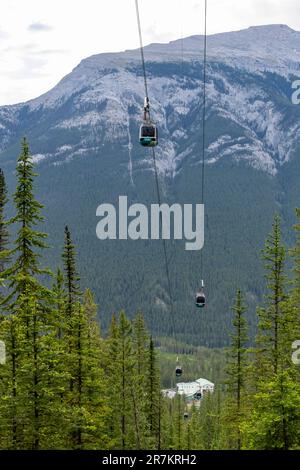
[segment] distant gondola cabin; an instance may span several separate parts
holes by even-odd
[[[196,294],[196,306],[199,308],[204,308],[206,303],[206,301],[205,296],[203,292],[200,292]]]

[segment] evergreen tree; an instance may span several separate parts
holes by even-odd
[[[101,363],[102,354],[100,338],[98,334],[97,326],[92,324],[94,320],[90,318],[86,310],[78,303],[72,317],[72,333],[71,341],[73,342],[69,356],[69,361],[71,368],[73,383],[72,389],[67,396],[67,409],[69,410],[70,448],[79,450],[88,449],[107,448],[110,441],[106,430],[110,409],[106,392],[107,384],[104,375],[103,367]]]
[[[54,307],[56,310],[56,319],[57,333],[58,339],[62,339],[62,338],[65,333],[67,328],[65,315],[66,307],[66,293],[64,287],[64,277],[62,271],[58,268],[55,279],[52,289],[53,295]]]
[[[1,278],[1,274],[4,270],[5,266],[9,260],[7,254],[8,233],[7,226],[5,219],[5,205],[7,202],[7,191],[5,179],[2,169],[0,169],[0,280]]]
[[[300,208],[299,208],[297,209],[296,210],[296,214],[299,219],[299,221],[295,226],[294,228],[296,233],[296,244],[295,249],[291,250],[291,254],[293,258],[294,264],[293,268],[294,276],[294,282],[295,288],[299,293],[300,289]]]
[[[71,234],[69,229],[66,225],[64,233],[64,247],[62,257],[64,269],[64,277],[66,293],[66,298],[64,316],[64,324],[66,347],[68,352],[67,357],[67,369],[70,376],[69,387],[71,392],[73,392],[74,386],[74,361],[71,360],[77,353],[81,354],[79,347],[80,347],[81,325],[80,320],[78,323],[78,318],[80,307],[79,300],[80,302],[79,277],[77,273],[75,247],[72,241]],[[78,434],[77,437],[73,436],[74,445],[79,445],[80,437]],[[80,435],[80,430],[77,431]],[[73,350],[75,347],[75,353]]]
[[[295,365],[292,364],[291,353],[291,342],[296,324],[295,310],[286,298],[285,291],[284,261],[285,251],[281,243],[280,220],[276,217],[273,226],[273,231],[267,240],[264,255],[266,262],[266,277],[269,293],[267,297],[267,305],[259,311],[259,329],[255,362],[256,392],[251,396],[252,404],[251,414],[243,425],[245,440],[245,447],[252,449],[282,449],[286,450],[296,448],[299,444],[300,416],[300,398]]]
[[[266,275],[265,273],[266,285],[268,292],[266,296],[266,306],[258,310],[259,326],[259,333],[257,341],[261,354],[258,355],[258,359],[266,374],[276,374],[278,370],[278,364],[280,357],[280,346],[279,341],[280,335],[280,331],[283,321],[283,314],[282,310],[283,302],[286,298],[285,289],[286,277],[284,273],[285,251],[281,241],[281,233],[280,220],[279,216],[275,216],[272,231],[267,238],[263,253],[263,259],[265,262]]]
[[[226,371],[227,378],[226,382],[227,386],[227,390],[225,408],[223,416],[227,446],[231,449],[241,450],[241,433],[240,426],[243,413],[243,401],[245,398],[245,387],[247,368],[247,349],[246,347],[248,339],[247,334],[247,322],[244,315],[246,311],[241,291],[237,290],[236,299],[233,309],[234,313],[233,323],[233,332],[231,335],[231,345],[227,353],[228,361]]]
[[[105,373],[108,379],[107,386],[109,390],[112,411],[109,419],[108,428],[108,434],[112,444],[112,449],[120,448],[121,436],[121,421],[119,416],[120,412],[120,367],[119,356],[120,352],[119,347],[119,332],[118,323],[115,315],[112,315],[109,331],[108,339],[106,344],[105,355]]]
[[[184,399],[181,395],[177,395],[175,398],[175,418],[174,422],[175,426],[175,436],[176,449],[181,450],[183,447],[183,439],[184,441],[183,432],[183,423],[184,403]]]
[[[96,321],[97,309],[93,299],[92,293],[88,290],[84,293],[82,305],[79,284],[79,277],[77,273],[75,247],[72,241],[70,230],[65,226],[65,239],[63,257],[65,278],[65,293],[61,292],[61,278],[56,290],[62,299],[64,306],[62,329],[64,333],[63,340],[65,344],[66,356],[65,365],[70,377],[68,390],[62,398],[69,417],[68,436],[68,446],[73,449],[77,449],[106,447],[109,437],[105,430],[110,411],[105,393],[106,382],[104,378],[103,366],[101,360],[103,350],[100,335],[100,328]]]
[[[132,324],[126,317],[125,313],[121,312],[118,323],[113,315],[107,347],[106,364],[112,407],[110,422],[110,433],[115,442],[114,448],[125,449],[160,448],[163,439],[161,427],[162,400],[160,394],[159,378],[155,352],[152,339],[147,346],[148,335],[145,329],[143,318],[141,314],[137,315]]]
[[[7,329],[8,339],[8,364],[7,368],[10,372],[7,376],[9,383],[6,383],[8,390],[12,388],[14,399],[15,414],[12,421],[11,448],[27,448],[36,449],[41,448],[41,436],[46,434],[45,426],[49,432],[48,417],[49,410],[44,406],[47,401],[48,390],[46,386],[48,382],[47,372],[49,367],[48,356],[44,353],[46,349],[47,335],[51,330],[51,292],[40,283],[40,275],[50,272],[40,267],[39,259],[42,251],[46,246],[44,241],[47,235],[35,229],[43,220],[41,213],[42,205],[35,199],[33,191],[34,171],[27,141],[23,138],[22,149],[17,165],[17,173],[18,181],[14,197],[16,215],[10,220],[8,224],[17,224],[18,229],[13,249],[9,250],[9,254],[14,260],[12,264],[3,271],[2,276],[7,282],[9,291],[2,302],[7,313],[16,316],[16,319],[8,318],[10,328]]]
[[[149,345],[147,365],[146,376],[146,401],[147,405],[146,410],[147,418],[149,426],[149,433],[150,439],[149,444],[151,448],[160,449],[162,439],[161,436],[161,397],[159,372],[157,362],[157,358],[152,337],[151,336]]]
[[[72,241],[71,234],[67,225],[64,232],[64,248],[62,257],[63,259],[65,278],[65,283],[67,294],[67,301],[66,312],[70,318],[75,309],[75,305],[78,301],[80,297],[79,278],[76,267],[76,258],[75,247]]]
[[[29,292],[34,294],[42,299],[47,298],[50,292],[40,282],[38,277],[42,274],[49,274],[49,270],[41,268],[39,261],[42,253],[39,251],[46,248],[45,239],[48,235],[37,230],[36,226],[41,223],[44,219],[41,213],[42,205],[34,198],[33,185],[35,174],[27,140],[24,138],[22,142],[22,150],[17,163],[17,175],[18,181],[16,190],[13,198],[16,211],[16,215],[10,219],[9,224],[17,224],[18,228],[17,237],[14,242],[14,247],[9,251],[9,255],[14,257],[14,263],[3,272],[3,277],[8,280],[10,291],[9,295],[5,297],[4,304],[9,305],[10,311],[16,312],[18,299],[19,296]]]
[[[103,340],[100,335],[100,326],[97,320],[97,306],[94,301],[91,291],[87,289],[84,295],[82,308],[83,322],[82,334],[83,356],[83,362],[82,367],[83,371],[82,386],[82,391],[84,399],[84,406],[85,426],[83,430],[83,449],[110,449],[112,445],[108,427],[110,420],[112,411],[108,383],[104,368],[104,347]]]
[[[147,352],[148,348],[147,345],[149,338],[148,334],[146,330],[143,314],[139,311],[133,321],[133,346],[136,356],[136,361],[137,373],[141,380],[144,376],[144,371],[147,358]]]
[[[196,450],[200,448],[199,427],[199,409],[193,404],[188,410],[187,408],[188,417],[185,424],[185,432],[184,449],[189,450]]]
[[[83,296],[83,308],[88,321],[89,331],[89,337],[91,341],[93,337],[94,338],[98,338],[100,344],[101,337],[100,322],[97,317],[98,309],[96,304],[94,298],[93,294],[90,289],[86,289]]]
[[[133,449],[141,446],[141,440],[140,427],[137,421],[137,415],[138,411],[137,402],[138,399],[135,388],[136,380],[136,365],[132,339],[132,327],[131,323],[127,318],[124,311],[121,311],[118,323],[113,315],[110,330],[110,334],[108,342],[108,365],[107,369],[108,377],[108,383],[112,407],[112,414],[110,422],[110,430],[112,438],[115,441],[114,448],[119,449]]]
[[[290,318],[290,323],[289,328],[293,333],[290,339],[292,342],[300,339],[300,213],[300,209],[296,209],[296,214],[299,219],[299,222],[294,226],[296,237],[296,243],[294,248],[290,251],[291,257],[292,255],[293,267],[292,272],[293,276],[292,285],[292,290],[290,296],[290,307],[292,318]],[[297,379],[300,380],[300,374]]]
[[[20,413],[19,384],[19,363],[21,354],[20,345],[20,336],[23,336],[22,325],[18,316],[11,316],[5,315],[0,324],[0,338],[4,341],[6,349],[6,361],[4,365],[1,365],[0,390],[0,412],[1,420],[0,443],[1,449],[8,449],[15,450],[20,448],[21,437],[19,432],[20,428],[18,421]]]
[[[173,420],[173,413],[172,415],[173,400],[163,396],[161,396],[161,420],[160,418],[161,426],[161,438],[160,449],[168,450],[174,448],[174,443]]]
[[[199,413],[198,429],[199,441],[199,446],[201,450],[213,450],[217,448],[216,442],[218,442],[219,438],[219,428],[220,414],[219,405],[218,401],[214,395],[210,393],[208,393],[202,398]]]
[[[149,340],[149,336],[146,330],[144,318],[140,311],[133,320],[132,325],[132,340],[135,368],[132,380],[132,384],[131,395],[133,403],[134,419],[135,433],[137,437],[137,449],[150,448],[151,444],[151,438],[149,432],[149,424],[147,420],[147,378],[146,371],[148,356]]]
[[[123,310],[120,315],[119,322],[120,355],[120,380],[121,384],[120,391],[121,398],[120,403],[121,439],[121,449],[133,448],[132,444],[133,434],[131,425],[132,421],[132,402],[130,398],[132,391],[132,382],[134,367],[134,359],[131,334],[132,334],[132,327]],[[141,438],[137,434],[137,439]]]

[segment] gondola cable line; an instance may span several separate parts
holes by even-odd
[[[169,264],[166,244],[166,240],[162,237],[163,245],[163,250],[165,265],[168,292],[170,303],[171,322],[172,326],[174,343],[175,343],[175,350],[177,354],[177,358],[175,372],[176,377],[180,377],[182,374],[182,368],[179,362],[178,351],[179,351],[176,333],[174,310],[174,300],[172,294],[170,274]],[[135,0],[139,36],[140,44],[141,59],[144,78],[145,95],[144,110],[144,121],[147,113],[151,124],[154,125],[150,119],[150,108],[148,92],[147,76],[144,53],[139,7],[138,0]],[[156,155],[154,145],[147,145],[141,140],[143,129],[143,124],[140,130],[140,143],[145,146],[152,146],[152,156],[155,178],[157,198],[159,206],[161,205],[161,197],[158,174]],[[155,125],[155,136],[157,137],[157,130]],[[163,216],[160,212],[160,218]],[[156,140],[155,146],[157,143],[157,139]]]
[[[156,125],[151,121],[150,110],[150,103],[149,99],[146,69],[144,53],[144,48],[143,44],[142,31],[140,19],[139,5],[138,0],[135,0],[137,22],[138,24],[138,29],[140,46],[141,60],[142,64],[143,74],[145,93],[143,113],[143,122],[140,127],[139,138],[141,145],[148,147],[155,147],[158,143],[158,134]]]
[[[178,341],[177,341],[175,321],[174,308],[174,301],[172,293],[170,273],[168,255],[167,250],[166,241],[163,237],[162,239],[165,264],[167,283],[169,297],[170,301],[171,321],[172,321],[173,337],[175,344],[175,350],[177,354],[176,366],[175,375],[179,378],[182,374],[182,368],[179,362],[178,354],[179,352]],[[157,198],[159,206],[161,206],[161,199],[159,183],[156,157],[155,150],[153,147],[152,152],[152,156],[155,175],[156,186]],[[161,224],[161,219],[162,215],[160,212],[160,226]]]
[[[205,141],[206,133],[206,102],[207,68],[207,0],[204,0],[205,4],[204,21],[204,36],[203,59],[203,103],[202,126],[202,155],[201,188],[201,204],[204,204],[205,184],[205,153],[206,139]],[[201,285],[200,289],[196,294],[196,306],[199,308],[204,308],[206,304],[206,299],[204,291],[204,275],[203,268],[204,264],[203,259],[203,248],[200,253],[200,265]]]
[[[140,128],[139,140],[143,146],[152,147],[158,144],[157,135],[157,128],[150,118],[150,103],[148,93],[148,89],[142,33],[139,10],[138,0],[135,0],[136,10],[140,43],[140,47],[141,57],[144,79],[145,94],[144,109],[144,122]],[[207,0],[205,0],[205,12],[204,16],[205,20],[204,35],[203,66],[203,105],[202,128],[202,161],[201,184],[201,204],[204,204],[205,165],[206,125],[206,91],[207,51]],[[166,243],[163,238],[163,246],[168,287],[171,310],[173,329],[173,334],[176,345],[176,350],[178,353],[178,346],[176,338],[176,332],[174,316],[174,302],[172,294],[171,286],[169,265],[168,261]],[[196,293],[196,305],[199,309],[205,307],[206,301],[204,291],[203,268],[203,253],[201,249],[200,258],[200,263],[201,285],[200,291]],[[161,203],[156,157],[154,148],[152,148],[152,156],[154,167],[157,195],[159,206]],[[179,362],[179,357],[177,357],[175,372],[177,377],[182,376],[182,368]],[[183,56],[183,48],[182,53]]]

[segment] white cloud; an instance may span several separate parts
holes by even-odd
[[[1,0],[0,5],[0,105],[19,102],[38,96],[52,87],[84,58],[93,54],[124,50],[138,47],[138,36],[136,22],[134,0]],[[287,24],[296,30],[300,30],[299,0],[208,0],[208,30],[210,34],[219,32],[242,29],[253,25],[279,23]],[[203,22],[204,0],[140,0],[140,10],[145,44],[152,42],[166,42],[180,37],[203,33]]]

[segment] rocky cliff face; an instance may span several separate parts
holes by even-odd
[[[300,126],[300,110],[291,104],[292,83],[300,72],[300,34],[283,25],[275,25],[250,28],[242,31],[215,35],[208,38],[208,164],[215,164],[219,159],[231,157],[238,161],[242,159],[255,167],[274,175],[280,166],[292,158],[299,138]],[[53,89],[44,95],[27,103],[0,108],[0,150],[8,148],[23,132],[35,134],[35,146],[38,160],[49,158],[53,164],[92,152],[106,144],[128,146],[129,171],[133,170],[130,160],[131,140],[136,140],[136,134],[130,131],[139,125],[144,92],[138,51],[128,51],[118,54],[100,54],[84,60]],[[202,59],[203,37],[196,36],[166,44],[155,44],[145,47],[145,53],[149,78],[149,91],[154,119],[159,126],[161,142],[158,151],[161,171],[174,174],[188,155],[192,155],[201,136],[197,132],[201,119],[202,87]]]

